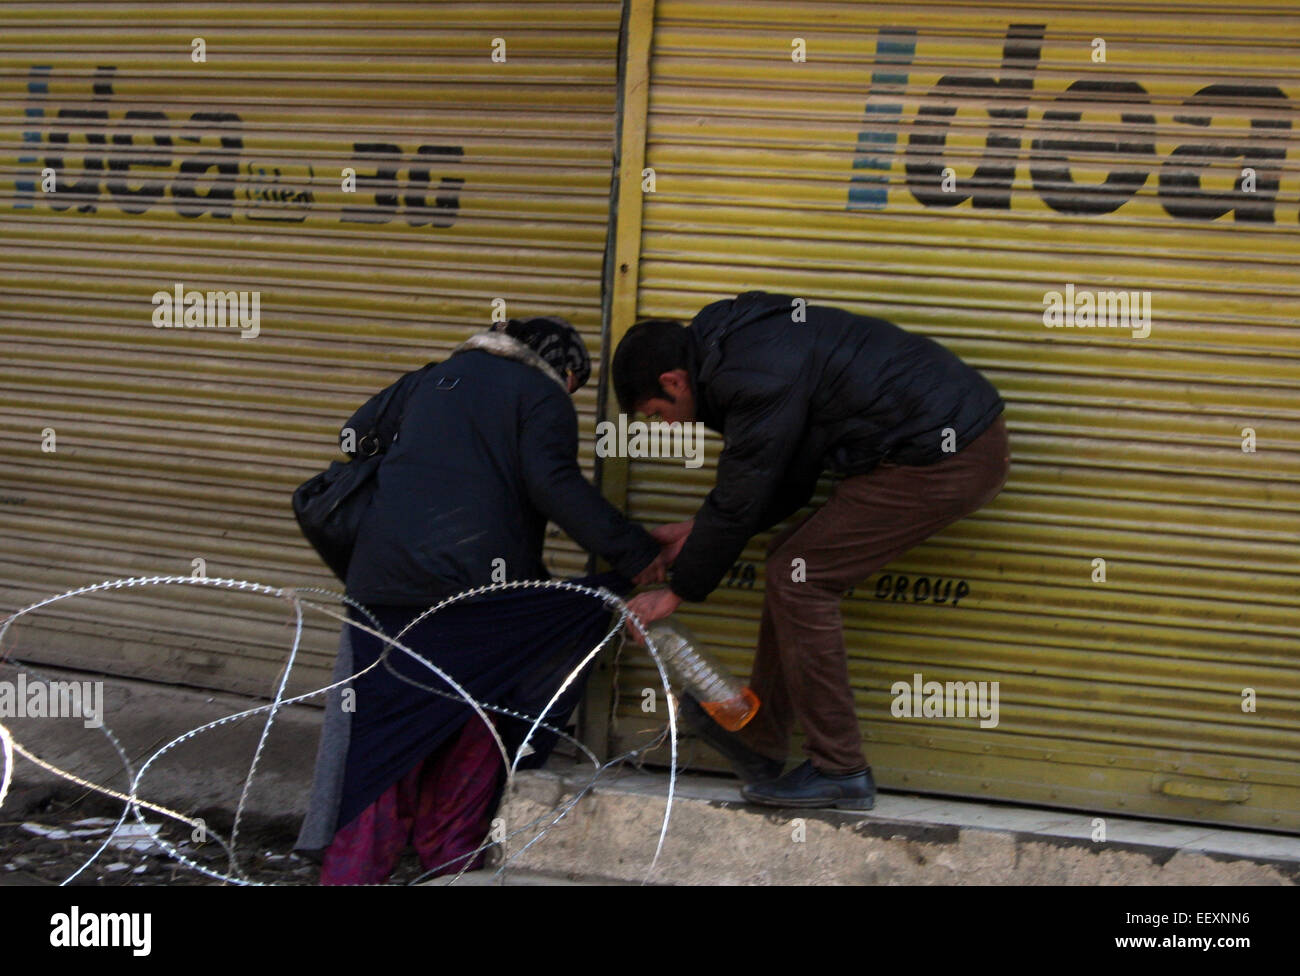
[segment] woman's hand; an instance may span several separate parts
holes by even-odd
[[[693,528],[694,518],[685,521],[656,527],[650,530],[650,534],[661,546],[666,565],[671,566],[680,552]]]
[[[665,581],[667,574],[667,568],[670,562],[666,557],[666,550],[661,548],[660,554],[656,557],[631,580],[636,586],[641,586]]]

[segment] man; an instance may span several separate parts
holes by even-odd
[[[446,672],[477,701],[532,716],[543,709],[567,673],[609,626],[609,610],[589,597],[562,590],[502,592],[458,604],[415,622],[425,608],[471,588],[502,581],[547,579],[542,557],[546,523],[553,520],[579,544],[606,559],[622,579],[592,585],[662,581],[665,563],[660,547],[644,529],[623,517],[583,476],[577,460],[577,418],[570,396],[587,380],[591,365],[580,335],[563,319],[513,320],[462,343],[446,361],[401,377],[393,401],[401,406],[397,436],[384,455],[347,570],[346,593],[369,612],[351,611],[352,620],[395,637]],[[321,884],[379,883],[387,878],[410,842],[431,874],[477,866],[504,772],[493,730],[436,674],[369,632],[344,626],[333,681],[365,671],[328,700],[310,808],[295,848],[322,853]],[[375,395],[347,421],[359,442],[372,427],[382,394]],[[530,726],[495,713],[492,725],[513,752]],[[562,725],[582,686],[578,679],[549,713],[547,722]],[[529,741],[536,751],[523,766],[541,762],[555,737],[541,733]]]
[[[826,504],[769,545],[761,628],[750,685],[762,703],[754,719],[738,733],[726,733],[684,696],[683,717],[731,760],[746,783],[741,792],[751,802],[776,806],[872,808],[876,786],[865,758],[847,668],[839,605],[844,592],[932,534],[993,500],[1006,481],[1009,451],[1001,397],[987,380],[941,345],[883,320],[755,290],[706,306],[688,327],[664,319],[637,323],[620,342],[611,369],[620,407],[673,422],[700,421],[725,437],[714,487],[693,520],[653,530],[673,562],[670,587],[637,595],[629,605],[646,623],[672,614],[683,601],[704,601],[755,534],[791,516],[808,502],[825,468],[841,477]],[[795,720],[805,732],[807,761],[781,777]]]

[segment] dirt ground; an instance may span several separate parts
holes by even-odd
[[[98,795],[57,787],[12,793],[0,813],[0,886],[58,885],[80,868],[102,843],[121,814],[122,805]],[[125,836],[120,835],[68,886],[219,885],[226,884],[180,862],[153,842],[132,814],[124,821]],[[256,883],[283,885],[316,885],[319,866],[291,851],[299,825],[296,820],[260,822],[243,819],[235,851],[245,876]],[[162,824],[161,835],[193,861],[215,871],[230,875],[228,855],[217,842],[193,843],[189,826]],[[422,873],[417,857],[410,851],[388,883],[408,884]],[[199,813],[221,837],[229,838],[231,812],[216,810]],[[154,826],[167,819],[145,811],[146,822]]]

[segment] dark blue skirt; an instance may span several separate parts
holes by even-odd
[[[595,597],[561,588],[503,590],[459,602],[425,618],[402,637],[400,642],[442,669],[482,705],[503,706],[532,717],[539,714],[569,672],[599,642],[615,621],[610,609]],[[387,660],[350,684],[355,694],[336,829],[344,827],[470,719],[479,720],[469,705],[436,692],[459,694],[447,682],[417,660],[368,633],[350,627],[353,652],[352,673],[358,672],[386,653]],[[377,617],[384,633],[394,637],[425,608],[371,605],[367,608]],[[561,729],[582,696],[590,664],[568,688],[543,721]],[[532,723],[488,711],[512,757]],[[519,763],[519,768],[535,768],[543,764],[559,738],[539,728],[528,742],[535,751]],[[614,573],[571,581],[624,594],[630,583]],[[373,627],[364,615],[349,607],[352,618]]]

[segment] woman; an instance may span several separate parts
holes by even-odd
[[[403,404],[399,429],[378,470],[375,494],[363,520],[346,578],[346,592],[376,618],[350,610],[352,618],[395,637],[426,608],[465,590],[504,580],[548,579],[542,556],[546,523],[552,520],[582,547],[603,557],[621,577],[640,584],[665,578],[659,545],[639,526],[627,520],[584,478],[577,462],[577,418],[570,396],[588,380],[591,363],[579,333],[561,318],[513,319],[461,344],[445,362],[401,378],[395,401]],[[323,851],[321,884],[379,883],[390,875],[408,842],[414,842],[426,870],[441,873],[480,866],[482,845],[504,776],[499,749],[484,721],[442,679],[401,650],[388,650],[386,661],[329,696],[311,803],[296,848],[305,852]],[[608,623],[608,611],[590,597],[564,590],[499,592],[431,614],[401,637],[401,642],[443,669],[478,701],[532,715],[541,710],[566,672],[598,640]],[[334,681],[360,671],[385,654],[385,641],[348,625],[342,634]],[[346,426],[359,433],[370,430],[381,393],[355,413]],[[507,745],[518,745],[527,726],[520,721],[493,719]],[[582,684],[576,681],[547,719],[556,725],[576,703]],[[530,762],[540,765],[555,737],[540,736]]]

